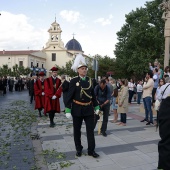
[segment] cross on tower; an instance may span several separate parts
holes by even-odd
[[[74,40],[74,35],[77,35],[73,33],[72,36],[73,34],[73,38]]]

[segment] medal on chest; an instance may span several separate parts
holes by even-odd
[[[76,84],[76,86],[79,86],[80,85],[78,81]]]

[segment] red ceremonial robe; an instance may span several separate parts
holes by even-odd
[[[45,84],[45,102],[44,113],[47,113],[53,110],[57,111],[56,112],[56,113],[60,113],[60,104],[59,99],[61,96],[62,91],[61,84],[61,80],[58,78],[56,78],[56,88],[54,88],[53,83],[52,77],[50,77],[46,79]],[[57,98],[54,100],[51,98],[55,95]]]
[[[42,86],[41,82],[38,78],[34,84],[34,88],[35,100],[35,109],[44,108],[45,100],[45,96],[42,95],[42,92],[44,92],[44,86]],[[45,84],[45,79],[44,82]]]

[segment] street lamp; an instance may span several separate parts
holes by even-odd
[[[95,78],[97,81],[97,75],[98,67],[98,63],[97,56],[94,56],[93,61],[93,69],[95,72]]]

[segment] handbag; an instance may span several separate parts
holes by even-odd
[[[157,99],[155,102],[154,108],[157,112],[159,110],[160,104],[161,102]]]
[[[116,102],[114,103],[118,104],[118,95],[116,98]]]

